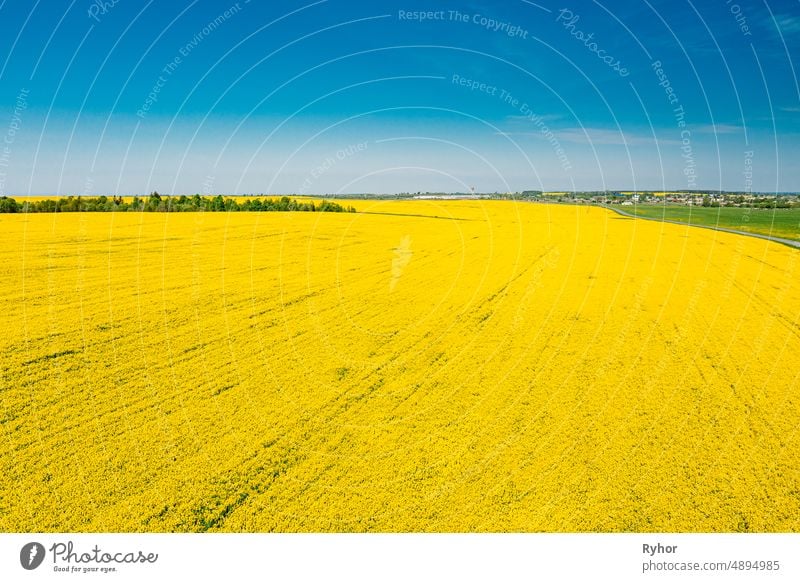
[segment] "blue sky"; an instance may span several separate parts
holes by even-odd
[[[156,189],[163,193],[333,193],[350,192],[571,190],[576,189],[713,189],[773,191],[800,191],[800,1],[756,1],[528,2],[524,0],[427,2],[280,2],[84,0],[64,1],[0,0],[0,194],[140,194]]]

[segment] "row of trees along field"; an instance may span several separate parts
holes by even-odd
[[[235,211],[295,211],[318,212],[356,212],[355,208],[324,200],[317,203],[313,201],[298,201],[285,196],[278,198],[248,198],[242,201],[221,196],[207,197],[196,194],[192,196],[162,196],[156,191],[143,198],[136,196],[127,203],[122,196],[76,197],[72,196],[60,198],[19,202],[13,198],[3,196],[0,200],[0,213],[85,212],[139,211],[150,212],[184,212],[205,211],[212,212]]]

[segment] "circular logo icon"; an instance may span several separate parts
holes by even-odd
[[[23,568],[27,570],[33,570],[40,566],[45,557],[45,549],[43,545],[37,542],[31,542],[24,545],[20,552],[20,562]]]

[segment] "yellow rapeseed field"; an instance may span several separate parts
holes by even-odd
[[[0,216],[2,398],[0,402],[0,531],[800,531],[800,251],[763,240],[677,225],[627,219],[604,209],[497,201],[361,201],[357,213],[91,213]]]

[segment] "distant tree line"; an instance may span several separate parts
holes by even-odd
[[[241,202],[231,198],[224,198],[220,195],[208,197],[197,194],[190,196],[162,196],[157,192],[153,192],[147,197],[134,196],[131,202],[126,202],[122,196],[104,196],[94,197],[70,196],[62,198],[19,202],[13,198],[4,196],[0,198],[0,213],[90,212],[196,212],[200,211],[213,212],[257,211],[268,212],[272,211],[333,212],[356,212],[355,208],[324,200],[317,203],[313,201],[298,201],[285,196],[278,199],[268,198],[248,198]]]

